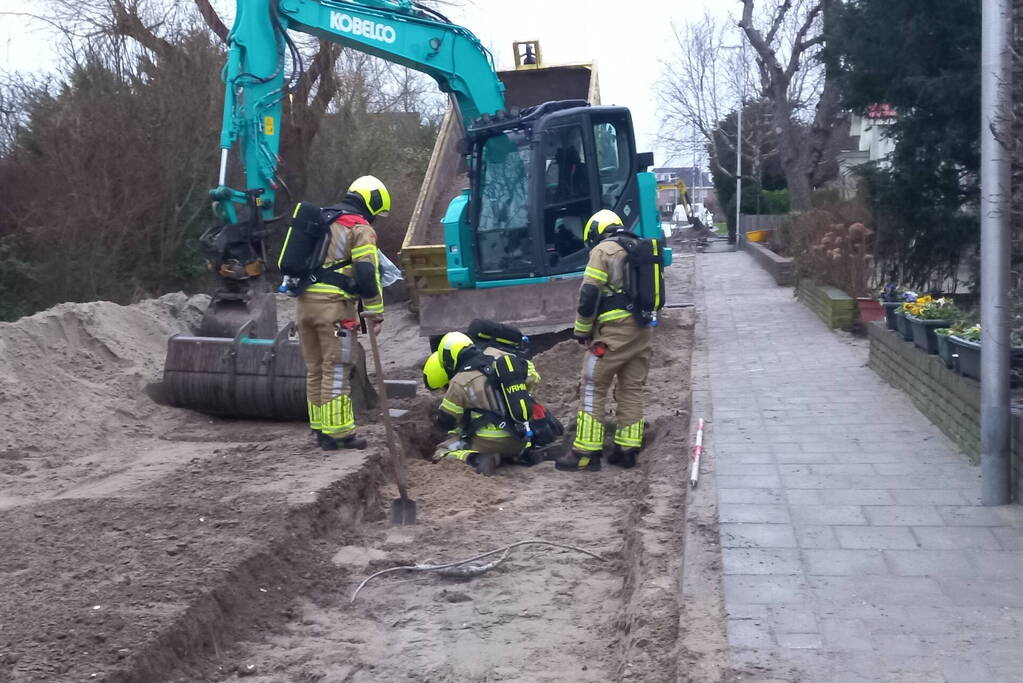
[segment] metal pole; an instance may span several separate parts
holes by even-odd
[[[745,36],[740,28],[740,67],[741,71],[740,98],[737,121],[736,168],[736,231],[735,250],[739,250],[741,246],[741,206],[742,190],[741,186],[742,166],[741,146],[742,142],[742,123],[745,93]]]
[[[1011,0],[983,0],[982,4],[981,189],[981,315],[982,344],[981,363],[981,405],[980,409],[982,497],[983,505],[1002,505],[1011,502],[1010,418],[1009,387],[1010,361],[1007,300],[1010,263],[1009,210],[1011,166],[1009,152],[998,140],[1010,140],[1011,86],[1011,60],[1010,45],[1012,29]]]

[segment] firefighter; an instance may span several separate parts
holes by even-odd
[[[567,471],[600,471],[605,434],[604,422],[607,396],[613,381],[617,382],[615,393],[617,402],[614,448],[608,463],[630,469],[634,466],[643,444],[643,394],[651,356],[652,328],[648,325],[641,325],[627,308],[630,300],[624,289],[625,270],[627,253],[624,247],[608,238],[626,231],[619,216],[610,210],[600,210],[589,219],[584,228],[583,239],[591,250],[580,291],[574,336],[586,349],[582,367],[581,398],[575,439],[570,451],[555,462],[556,469]]]
[[[358,306],[360,302],[378,332],[384,318],[376,234],[371,225],[376,218],[387,215],[391,205],[390,195],[381,181],[373,176],[363,176],[352,182],[340,206],[344,211],[331,225],[324,267],[347,278],[351,285],[346,287],[319,281],[306,288],[299,298],[296,318],[301,348],[307,371],[307,396],[310,426],[323,450],[366,448],[366,439],[357,436],[350,391],[356,361],[365,356],[356,338],[359,321]]]
[[[466,334],[452,331],[442,337],[437,349],[426,361],[423,368],[424,383],[429,390],[447,389],[444,397],[432,418],[436,427],[450,436],[436,448],[433,461],[450,458],[464,462],[486,476],[491,476],[502,461],[519,459],[526,464],[533,464],[529,459],[530,439],[518,433],[512,420],[507,418],[489,378],[481,368],[509,354],[493,349],[480,350]],[[559,429],[561,425],[538,406],[539,410],[536,427],[538,431]],[[529,362],[525,384],[529,392],[534,391],[540,377]],[[554,436],[544,431],[544,436]]]

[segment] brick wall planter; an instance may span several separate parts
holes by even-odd
[[[972,462],[979,462],[980,450],[979,406],[980,402],[979,382],[947,369],[943,360],[937,356],[927,354],[902,340],[899,334],[887,330],[880,322],[867,325],[870,342],[869,366],[891,385],[905,392],[918,409],[962,449]],[[1023,500],[1023,415],[1015,414],[1013,418],[1013,498],[1018,502]]]
[[[751,254],[758,264],[768,272],[779,286],[793,286],[796,282],[796,268],[794,260],[777,254],[761,244],[747,240],[743,240],[742,244],[745,251]]]
[[[798,298],[819,316],[829,328],[849,330],[856,316],[856,303],[854,299],[835,287],[819,285],[809,278],[800,278],[797,290]]]

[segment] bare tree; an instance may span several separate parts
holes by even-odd
[[[743,10],[739,25],[755,53],[762,94],[771,104],[781,144],[782,161],[788,185],[791,207],[797,211],[810,208],[812,190],[828,178],[829,167],[827,153],[843,116],[837,88],[832,80],[826,78],[819,63],[820,50],[824,42],[824,26],[832,0],[770,0],[774,5],[757,17],[755,0],[742,0]],[[818,88],[809,129],[800,121],[799,112],[809,111],[805,93],[814,93]]]

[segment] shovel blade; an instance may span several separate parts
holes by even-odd
[[[403,526],[414,525],[416,522],[416,501],[406,498],[393,499],[391,505],[391,520],[393,525]]]

